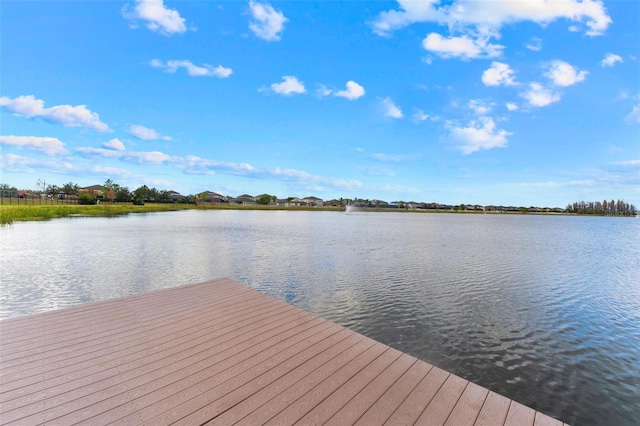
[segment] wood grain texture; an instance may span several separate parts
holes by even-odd
[[[0,425],[74,424],[99,425],[114,423],[130,425],[147,424],[272,425],[313,424],[401,425],[416,424],[481,425],[562,425],[561,422],[401,352],[226,278],[166,289],[19,318],[0,321]]]

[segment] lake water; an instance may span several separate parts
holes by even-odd
[[[110,218],[79,218],[17,224],[0,228],[1,269],[0,319],[226,276],[362,333],[574,425],[632,425],[640,422],[640,219],[558,216],[260,211],[184,211]]]

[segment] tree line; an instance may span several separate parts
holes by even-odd
[[[627,203],[622,200],[615,201],[613,199],[609,201],[605,200],[601,201],[589,202],[581,201],[570,204],[565,208],[568,213],[583,214],[603,215],[612,216],[635,216],[637,213],[637,209],[633,204]]]
[[[175,201],[171,197],[172,191],[163,190],[143,185],[132,191],[126,186],[120,185],[109,179],[103,184],[99,196],[101,199],[113,202],[171,202]],[[78,197],[80,204],[95,204],[97,200],[95,194],[81,193],[81,188],[77,183],[69,182],[61,186],[49,184],[42,180],[38,180],[36,184],[37,190],[39,194],[43,194],[52,198],[58,198],[60,193],[66,196],[71,196]],[[0,191],[3,197],[18,197],[20,191],[15,187],[8,184],[0,183]],[[194,203],[194,197],[186,197],[179,202]]]

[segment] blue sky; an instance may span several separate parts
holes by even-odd
[[[563,207],[576,200],[599,201],[616,197],[640,206],[640,15],[637,2],[581,0],[480,0],[371,2],[299,1],[272,2],[250,1],[9,1],[2,1],[0,114],[1,182],[32,190],[39,179],[59,186],[70,181],[85,186],[112,180],[133,190],[144,184],[189,195],[208,190],[227,195],[271,193],[281,197],[360,198],[413,201]]]

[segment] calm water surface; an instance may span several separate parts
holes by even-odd
[[[502,215],[230,211],[186,211],[112,218],[74,218],[41,223],[20,223],[0,229],[1,268],[0,318],[23,315],[220,277],[229,277],[350,328],[574,425],[640,425],[640,223],[639,219]]]

